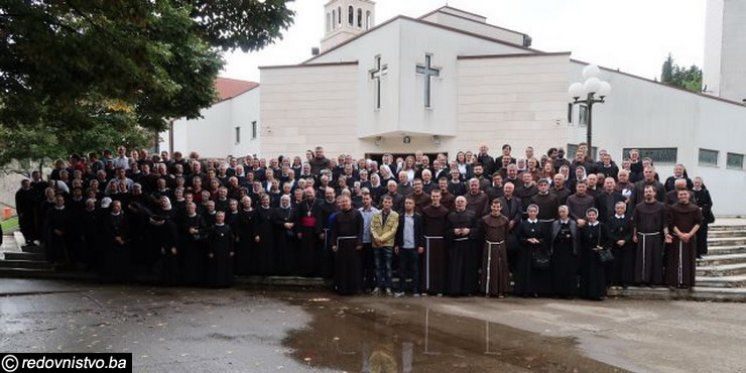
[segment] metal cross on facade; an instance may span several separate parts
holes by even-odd
[[[375,101],[376,109],[381,109],[381,80],[383,76],[387,74],[387,65],[385,64],[382,65],[380,56],[376,56],[375,68],[369,71],[371,79],[375,81],[376,85],[376,99]]]
[[[426,108],[431,108],[431,91],[432,77],[438,77],[440,69],[432,67],[431,62],[432,55],[425,55],[425,65],[416,65],[416,72],[419,74],[423,74],[425,78],[424,93],[424,104]]]

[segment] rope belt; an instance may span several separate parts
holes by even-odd
[[[359,237],[357,236],[341,236],[337,237],[337,247],[339,247],[339,242],[343,240],[347,240],[356,239]]]
[[[660,235],[660,232],[645,233],[641,232],[637,232],[637,234],[642,236],[643,241],[642,242],[642,259],[641,274],[643,279],[645,278],[646,258],[646,238],[649,236],[656,236]]]
[[[493,245],[500,245],[506,242],[504,240],[496,242],[485,240],[488,245],[487,255],[488,253],[487,264],[486,283],[485,294],[489,296],[489,291],[491,276],[491,249]],[[498,254],[498,267],[500,266],[500,262],[501,258]]]
[[[424,236],[426,243],[425,248],[426,252],[425,253],[426,257],[425,261],[426,261],[425,265],[426,265],[425,271],[426,281],[425,287],[428,291],[430,288],[430,239],[443,239],[443,236]]]

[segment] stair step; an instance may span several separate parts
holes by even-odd
[[[716,255],[735,254],[746,253],[746,245],[736,245],[732,246],[716,246],[708,247],[708,255]]]
[[[28,253],[32,253],[45,254],[45,251],[43,247],[37,246],[24,246],[26,247],[21,247],[21,251]]]
[[[32,269],[36,269],[51,270],[53,265],[48,262],[44,261],[28,260],[0,260],[0,268],[11,268]]]
[[[720,231],[741,231],[746,230],[746,225],[710,225],[707,230],[711,232],[715,231],[719,232]]]
[[[719,231],[711,232],[713,231],[708,231],[708,239],[718,238],[739,237],[746,237],[746,231]]]
[[[746,237],[725,237],[723,238],[708,239],[708,246],[727,246],[742,245],[746,245]]]
[[[42,261],[46,261],[46,255],[42,253],[18,252],[7,251],[3,253],[5,260],[21,260]]]
[[[731,264],[742,263],[746,262],[746,253],[734,253],[736,254],[712,255],[707,255],[702,258],[697,260],[697,266],[713,266],[727,264]]]
[[[722,288],[700,287],[698,286],[693,288],[691,294],[688,299],[708,301],[718,301],[741,302],[746,301],[746,288]]]
[[[713,301],[742,302],[746,301],[746,289],[742,288],[719,288],[704,286],[697,286],[690,290],[686,289],[669,290],[668,288],[664,287],[657,288],[633,287],[624,290],[614,289],[610,289],[608,293],[610,297],[626,297],[640,299],[676,300]]]
[[[734,264],[730,264],[710,266],[700,266],[696,268],[696,275],[699,276],[717,277],[720,276],[733,276],[746,274],[746,263],[738,263]]]
[[[735,276],[721,276],[717,277],[709,276],[697,276],[695,280],[695,284],[707,287],[726,288],[746,288],[746,275],[737,275]]]
[[[68,275],[68,274],[46,269],[13,268],[4,268],[0,267],[0,278],[19,278],[42,279],[64,279],[77,280],[79,276]]]

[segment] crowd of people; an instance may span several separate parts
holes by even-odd
[[[652,161],[633,150],[618,164],[602,149],[596,162],[587,156],[587,147],[582,143],[571,159],[566,159],[562,148],[553,148],[538,157],[531,146],[516,158],[508,144],[493,158],[485,144],[476,153],[460,152],[451,160],[444,153],[431,158],[421,153],[396,158],[386,153],[379,162],[345,155],[329,159],[321,146],[307,151],[304,157],[201,159],[199,155],[163,152],[151,155],[145,150],[76,154],[57,162],[50,175],[34,172],[15,195],[20,227],[28,245],[42,245],[49,261],[62,268],[77,266],[96,272],[107,281],[127,281],[140,272],[155,274],[164,285],[231,286],[235,275],[330,277],[335,290],[342,294],[421,295],[479,295],[603,299],[609,286],[668,286],[672,288],[691,288],[694,284],[696,259],[707,252],[707,226],[714,221],[710,195],[700,177],[689,178],[683,165],[674,165],[673,174],[662,182]]]

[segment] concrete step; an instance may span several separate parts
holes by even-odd
[[[712,301],[744,302],[746,302],[746,288],[721,288],[703,287],[698,286],[693,288],[693,290],[689,296],[691,300]]]
[[[39,246],[23,246],[25,247],[21,247],[20,250],[27,253],[32,253],[45,254],[45,249]]]
[[[741,231],[746,230],[746,225],[711,225],[707,228],[709,228],[709,232],[730,231]]]
[[[708,247],[708,255],[716,255],[737,254],[746,253],[746,245],[736,245],[732,246],[714,246]]]
[[[734,276],[721,276],[717,277],[707,276],[696,276],[695,283],[699,285],[704,287],[727,288],[746,288],[746,275],[738,275]]]
[[[670,290],[665,287],[652,288],[640,287],[630,287],[627,289],[611,289],[607,292],[609,297],[640,299],[665,300],[682,300],[705,301],[738,302],[746,302],[746,288],[722,288],[702,286],[697,286],[690,290],[686,289],[682,289]]]
[[[26,269],[35,269],[50,270],[54,267],[50,263],[45,261],[27,260],[2,260],[0,263],[0,268]]]
[[[742,245],[746,245],[746,237],[723,237],[725,238],[720,238],[708,239],[708,247],[721,246],[729,246]]]
[[[735,254],[713,255],[707,255],[702,258],[697,260],[697,266],[713,266],[727,264],[731,264],[742,263],[746,262],[746,253],[737,253]]]
[[[42,253],[18,252],[11,251],[7,251],[3,253],[3,255],[5,260],[23,260],[42,261],[46,261],[46,255]]]
[[[696,268],[696,276],[700,276],[715,277],[743,275],[746,274],[746,263],[737,263],[735,264],[730,264],[710,266],[700,266]]]
[[[746,230],[741,231],[741,230],[736,231],[732,230],[730,231],[716,231],[714,232],[708,231],[708,239],[718,238],[739,237],[746,237]]]
[[[63,272],[44,269],[12,268],[4,268],[0,267],[0,278],[21,278],[44,279],[66,280],[81,281],[92,281],[97,279],[94,273],[74,272]]]

